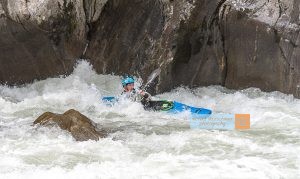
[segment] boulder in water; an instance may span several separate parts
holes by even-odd
[[[107,134],[108,133],[104,131],[97,128],[94,122],[79,112],[73,109],[71,109],[62,114],[57,114],[49,112],[46,112],[39,117],[34,121],[34,124],[39,124],[45,126],[49,126],[58,125],[61,129],[69,131],[72,135],[77,141],[85,141],[90,139],[93,140],[99,140],[99,138],[104,138]]]

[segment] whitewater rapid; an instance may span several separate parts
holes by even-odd
[[[225,131],[191,130],[187,118],[184,114],[175,116],[168,115],[163,113],[144,111],[140,104],[131,102],[124,102],[113,107],[106,107],[100,100],[102,96],[117,95],[121,92],[120,77],[111,75],[98,75],[86,61],[80,61],[71,76],[55,78],[50,78],[20,87],[14,87],[0,86],[0,178],[38,178],[129,178],[197,178],[201,177],[210,178],[300,178],[300,100],[278,92],[267,93],[255,88],[237,91],[217,86],[204,87],[192,89],[180,87],[166,93],[157,95],[157,98],[179,101],[190,105],[208,108],[214,112],[233,113],[251,113],[251,129],[244,131]],[[96,141],[76,142],[70,134],[57,128],[47,128],[32,126],[33,121],[44,112],[48,111],[58,113],[62,113],[71,108],[76,109],[100,125],[113,131],[107,138]]]

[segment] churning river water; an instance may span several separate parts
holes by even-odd
[[[51,179],[66,178],[206,178],[300,178],[300,100],[278,92],[266,93],[254,88],[237,91],[217,86],[204,87],[192,89],[180,87],[169,92],[157,95],[157,98],[179,101],[189,105],[203,107],[211,109],[215,112],[232,113],[251,113],[251,129],[242,131],[194,130],[190,129],[187,117],[183,114],[174,116],[163,113],[145,111],[140,104],[132,102],[124,102],[113,107],[105,106],[100,100],[102,96],[119,94],[122,89],[119,76],[109,75],[97,75],[86,61],[81,61],[70,76],[57,78],[50,78],[20,87],[14,87],[0,86],[0,178],[25,178],[36,179],[47,178]],[[33,121],[44,112],[48,111],[58,113],[62,113],[71,108],[75,109],[106,128],[114,129],[112,133],[106,138],[96,141],[76,142],[68,132],[63,131],[56,127],[50,128],[32,126]]]

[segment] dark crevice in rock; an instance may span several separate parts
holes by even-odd
[[[225,86],[225,83],[227,75],[227,71],[228,67],[227,65],[228,61],[227,56],[225,40],[226,40],[225,37],[225,33],[224,31],[225,27],[223,27],[223,30],[222,28],[222,24],[218,23],[218,27],[221,35],[222,51],[223,49],[224,58],[222,64],[224,61],[224,67],[222,84],[220,85]],[[231,7],[232,6],[228,6],[224,5],[222,9],[221,16],[220,18],[223,22],[223,26],[225,26],[226,22],[227,22],[227,18],[225,12],[226,14],[226,9],[229,8],[228,10],[230,11]]]
[[[276,28],[276,26],[283,13],[283,8],[281,4],[280,0],[278,0],[279,12],[279,14],[274,25],[274,28]]]
[[[57,17],[53,17],[50,19],[51,25],[51,33],[49,34],[49,38],[53,40],[55,44],[55,45],[59,45],[60,42],[62,37],[61,35],[63,34],[67,41],[68,40],[69,40],[76,27],[76,21],[75,8],[73,3],[71,2],[67,2],[67,0],[64,0],[63,4],[58,3],[59,10],[62,12],[58,14]]]
[[[215,25],[220,26],[218,25],[219,21],[219,14],[222,7],[226,1],[227,0],[221,0],[217,5],[215,10],[211,17],[208,17],[208,20],[204,22],[206,22],[207,23],[203,23],[204,27],[204,31],[206,32],[204,36],[203,42],[202,43],[203,45],[199,53],[200,58],[202,58],[203,57],[210,38],[211,38],[211,33],[213,25]],[[195,80],[201,67],[203,60],[201,60],[198,64],[196,68],[196,70],[194,74],[191,79],[189,87],[193,87],[194,83]]]
[[[80,58],[85,59],[86,57],[86,53],[89,47],[91,41],[94,36],[95,38],[95,32],[96,32],[99,25],[100,18],[97,19],[93,21],[94,18],[96,14],[97,6],[97,0],[94,0],[93,2],[89,0],[83,0],[83,8],[85,15],[86,34],[86,44],[83,52]],[[106,4],[103,6],[106,6],[107,2]]]
[[[99,19],[99,18],[93,21],[94,17],[95,17],[97,4],[97,0],[92,1],[88,0],[84,0],[83,3],[83,8],[85,15],[85,21],[87,28],[86,36],[87,40],[87,41],[91,41],[93,33],[96,31],[97,26]]]
[[[219,15],[220,11],[222,8],[222,7],[226,1],[227,0],[221,0],[218,4],[213,14],[212,18],[213,18],[209,25],[210,30],[211,29],[213,24],[214,24],[214,22],[218,23],[219,21]]]

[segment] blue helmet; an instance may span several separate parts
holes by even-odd
[[[129,76],[125,76],[122,80],[122,83],[123,87],[127,85],[128,84],[133,83],[136,81],[132,78],[134,77]]]

